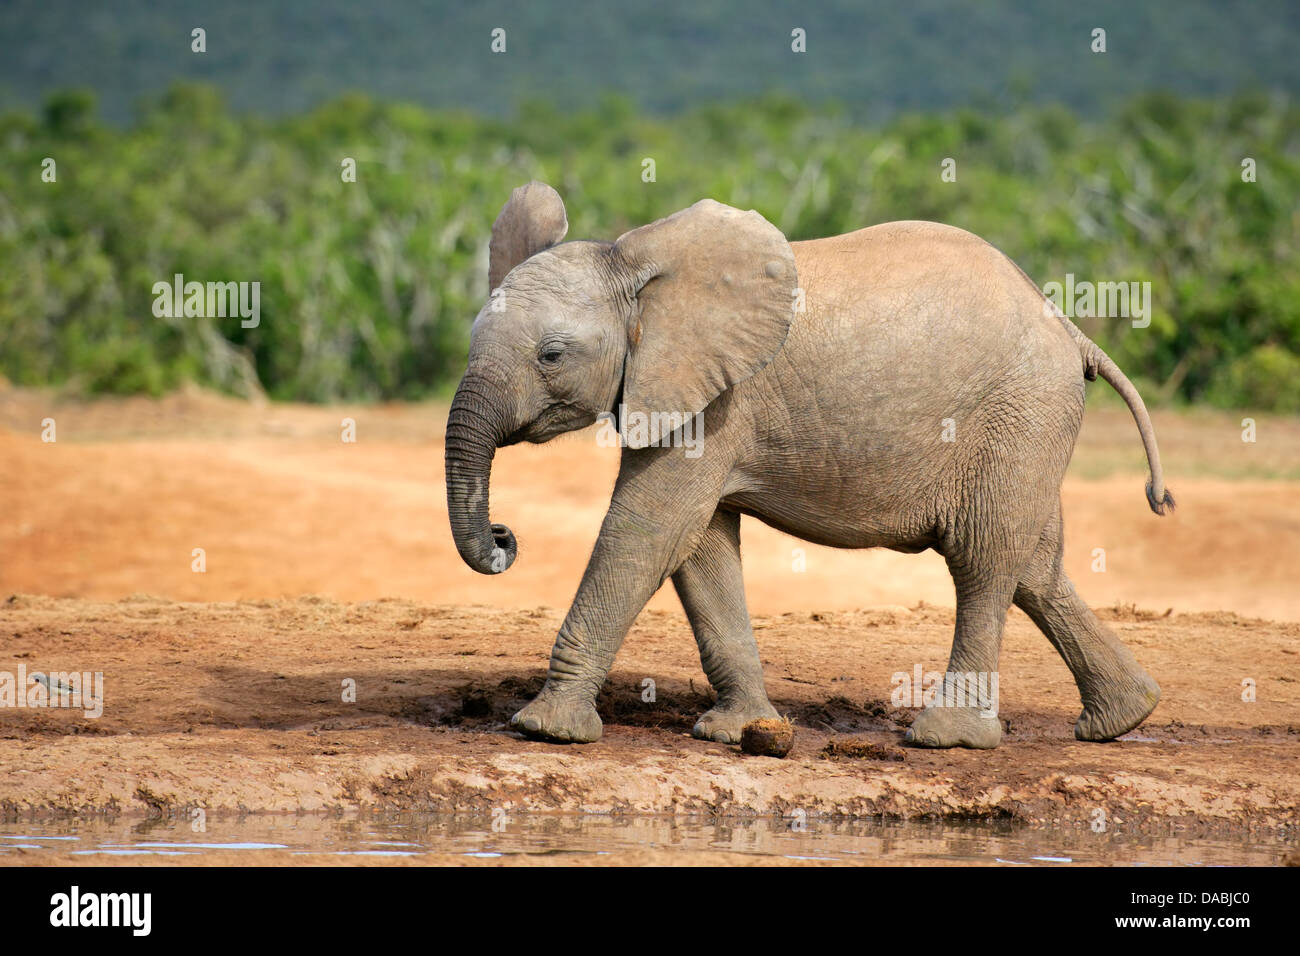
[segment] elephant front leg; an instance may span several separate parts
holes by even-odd
[[[596,709],[596,698],[608,675],[618,649],[635,616],[655,591],[630,556],[617,554],[620,549],[601,534],[574,603],[559,630],[551,655],[546,682],[536,698],[511,718],[510,727],[532,738],[568,743],[591,743],[601,738],[603,727]]]
[[[570,625],[567,619],[553,647],[546,683],[539,695],[510,719],[509,727],[532,738],[567,743],[585,743],[597,741],[602,736],[603,725],[595,706],[596,696],[607,674],[622,636],[611,640],[610,636],[590,647],[564,629]],[[604,650],[607,642],[612,649]]]
[[[722,477],[702,471],[683,479],[657,475],[654,461],[620,477],[615,494],[573,604],[560,628],[552,653],[546,682],[538,697],[510,719],[510,727],[535,738],[561,742],[590,742],[600,739],[603,724],[596,710],[596,698],[608,675],[618,649],[637,615],[666,579],[695,549],[716,506]],[[653,448],[643,455],[658,455],[667,451]]]
[[[717,703],[698,720],[693,729],[694,737],[726,743],[739,743],[743,726],[754,719],[779,716],[767,698],[759,655],[746,606],[739,543],[740,515],[717,510],[696,550],[671,577],[696,637],[704,672],[717,694]]]

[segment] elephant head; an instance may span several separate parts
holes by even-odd
[[[568,229],[563,201],[549,185],[533,182],[514,191],[493,225],[489,269],[490,297],[472,325],[467,370],[453,399],[446,431],[445,458],[449,517],[458,552],[472,569],[487,574],[503,572],[516,558],[516,539],[506,526],[488,520],[490,468],[496,448],[524,441],[538,443],[594,423],[602,412],[641,413],[653,426],[627,442],[630,448],[656,444],[663,438],[654,423],[693,418],[726,389],[763,369],[782,347],[791,321],[797,280],[792,250],[782,233],[760,216],[705,199],[671,216],[629,232],[613,242],[575,241],[559,244]]]

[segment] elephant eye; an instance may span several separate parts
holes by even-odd
[[[552,346],[547,346],[541,353],[540,358],[544,365],[554,365],[558,363],[562,356],[562,352],[559,348]]]

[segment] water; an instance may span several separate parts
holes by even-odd
[[[45,822],[0,823],[0,863],[36,863],[41,854],[106,859],[113,857],[189,857],[198,862],[217,851],[248,855],[248,863],[271,864],[306,854],[318,856],[318,863],[341,862],[350,857],[418,857],[432,854],[492,858],[566,853],[600,855],[622,850],[666,851],[657,862],[672,863],[672,853],[707,851],[772,858],[828,860],[899,865],[984,863],[1037,866],[1101,865],[1276,865],[1296,844],[1277,836],[1197,837],[1180,834],[1151,835],[1037,829],[1009,824],[937,824],[864,821],[662,817],[515,813],[494,817],[427,814],[324,816],[261,815],[226,818],[209,816],[202,833],[188,820],[50,820]]]

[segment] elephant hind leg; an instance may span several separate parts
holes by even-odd
[[[1017,530],[1022,520],[1016,514],[1002,514],[969,531],[959,545],[944,552],[954,583],[957,604],[954,640],[941,691],[915,719],[905,738],[915,746],[991,749],[1000,743],[1003,727],[998,714],[998,672],[1002,635],[1020,573],[1035,547],[1036,535]]]
[[[718,696],[716,705],[703,715],[692,730],[695,737],[726,743],[739,743],[743,725],[755,719],[779,716],[768,700],[764,684],[762,667],[745,600],[739,538],[740,515],[720,510],[714,514],[696,550],[671,577],[697,640],[702,666]]]
[[[1033,620],[1069,666],[1081,695],[1083,710],[1075,726],[1075,737],[1081,740],[1104,741],[1124,734],[1140,724],[1153,711],[1160,698],[1160,687],[1140,666],[1131,652],[1081,599],[1062,568],[1063,538],[1061,511],[1058,503],[1022,576],[1014,595],[1015,604]]]

